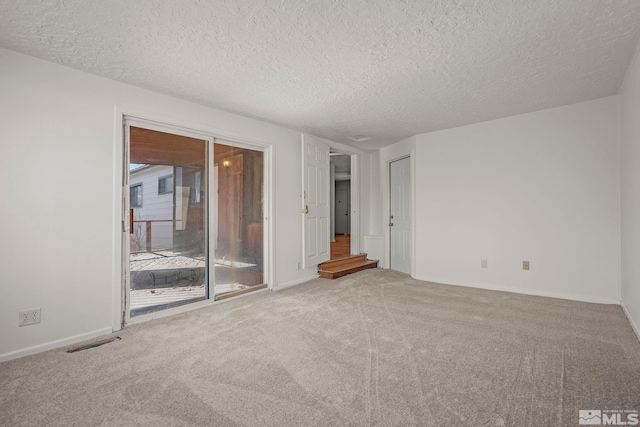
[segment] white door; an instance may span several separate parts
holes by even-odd
[[[341,234],[346,235],[350,234],[350,188],[349,181],[336,181],[335,202],[335,234]]]
[[[317,139],[308,135],[302,135],[303,190],[302,206],[303,224],[303,268],[312,267],[330,259],[330,206],[329,197],[330,193],[329,182],[329,146]]]
[[[411,273],[411,201],[410,158],[408,157],[390,163],[390,213],[389,217],[390,239],[390,268],[399,271],[409,274]]]

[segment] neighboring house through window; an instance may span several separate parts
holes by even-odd
[[[135,184],[130,186],[130,207],[133,208],[137,208],[142,207],[142,183],[138,183],[140,184]]]
[[[167,175],[169,176],[165,176],[158,178],[158,195],[172,193],[173,191],[173,175]]]

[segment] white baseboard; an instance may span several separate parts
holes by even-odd
[[[624,304],[614,298],[596,298],[570,294],[558,293],[542,292],[538,290],[526,289],[516,289],[473,283],[456,282],[447,280],[420,278],[415,278],[419,280],[455,286],[462,286],[490,290],[545,297],[564,299],[585,302],[620,305],[631,325],[634,332],[640,341],[640,328],[633,320]],[[61,347],[85,341],[102,335],[106,335],[113,332],[111,327],[101,329],[34,346],[0,355],[0,363],[7,361]],[[292,281],[280,284],[273,289],[275,290],[281,290],[304,283],[319,277],[316,273],[309,276]]]
[[[448,285],[469,287],[474,288],[513,293],[536,296],[553,298],[592,303],[621,305],[621,302],[615,298],[611,298],[593,297],[581,295],[551,292],[541,291],[536,289],[522,288],[511,288],[491,285],[479,283],[454,281],[443,279],[425,278],[415,277],[419,280]]]
[[[4,362],[26,356],[65,346],[81,342],[103,335],[110,334],[113,328],[109,327],[89,332],[42,344],[11,352],[0,355],[0,362]]]
[[[276,285],[273,289],[274,291],[278,291],[297,285],[313,280],[319,277],[318,273],[299,279],[297,279],[293,281],[283,283]]]
[[[626,306],[623,301],[622,303],[621,301],[621,306],[627,318],[630,323],[632,328],[636,335],[639,341],[640,341],[640,327],[635,323]]]

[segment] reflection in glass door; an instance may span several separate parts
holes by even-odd
[[[236,147],[215,142],[214,146],[215,194],[216,195],[214,216],[216,227],[214,290],[215,299],[219,300],[266,287],[264,279],[264,251],[263,246],[264,224],[263,218],[264,170],[264,152]]]
[[[130,218],[129,243],[129,313],[130,317],[169,308],[208,298],[207,240],[208,192],[207,141],[153,130],[129,126],[129,169],[128,173]]]

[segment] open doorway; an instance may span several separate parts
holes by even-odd
[[[331,151],[330,156],[331,206],[331,258],[332,260],[351,256],[351,156],[337,152]]]
[[[359,194],[360,182],[359,178],[360,162],[360,154],[352,152],[345,146],[338,146],[330,145],[325,141],[304,133],[301,140],[302,146],[302,187],[301,202],[303,239],[302,252],[302,269],[320,265],[336,257],[337,252],[332,250],[337,244],[335,227],[336,205],[335,201],[336,179],[349,182],[349,199],[344,202],[349,205],[347,234],[341,234],[348,237],[340,240],[349,240],[341,244],[345,249],[344,254],[348,256],[352,254],[361,254],[359,210]],[[336,169],[335,162],[342,156],[346,170]],[[342,210],[342,216],[346,211]]]
[[[359,155],[324,144],[303,134],[303,187],[304,191],[303,206],[304,239],[303,256],[308,259],[306,248],[322,247],[325,258],[317,263],[319,277],[327,279],[334,279],[366,269],[377,267],[378,261],[368,259],[367,254],[360,252],[359,193]],[[318,221],[319,215],[315,205],[307,204],[316,201],[316,192],[309,192],[314,188],[324,188],[323,194],[327,194],[322,200],[329,200],[322,204],[322,222]],[[317,173],[320,168],[320,158],[323,170],[329,173]],[[312,227],[308,225],[321,224],[323,227]],[[318,236],[323,238],[323,242],[319,242]],[[305,179],[306,176],[314,179]],[[321,151],[322,155],[317,154]]]

